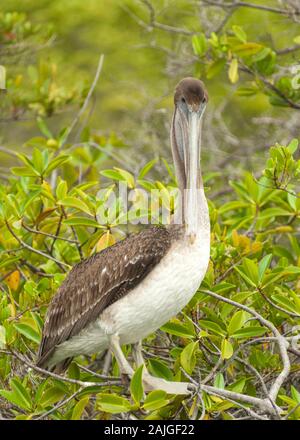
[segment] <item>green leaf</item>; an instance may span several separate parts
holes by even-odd
[[[225,282],[223,282],[218,284],[214,286],[213,287],[213,292],[220,293],[222,293],[230,291],[236,288],[237,287],[233,284]]]
[[[108,394],[102,393],[97,395],[97,406],[99,410],[109,413],[115,414],[130,411],[131,407],[130,402],[126,399],[122,397],[115,394]]]
[[[85,396],[87,397],[84,397],[77,402],[73,409],[71,417],[71,420],[80,420],[83,412],[86,406],[88,405],[89,401],[89,396]]]
[[[228,76],[230,81],[234,84],[238,81],[239,77],[238,70],[238,62],[237,58],[233,58],[230,64],[228,72]]]
[[[45,121],[42,118],[38,117],[37,120],[38,125],[41,132],[42,133],[43,133],[45,137],[49,138],[53,138],[53,136],[51,132],[47,126]]]
[[[267,331],[266,327],[252,326],[250,327],[246,327],[241,329],[237,331],[233,334],[230,336],[236,339],[248,338],[253,337],[260,336],[264,335]]]
[[[40,175],[35,171],[34,172],[31,168],[25,167],[12,167],[11,169],[12,173],[18,176],[31,177],[36,177]]]
[[[237,95],[240,96],[252,96],[257,94],[259,90],[257,88],[253,87],[239,87],[236,92]]]
[[[127,171],[116,167],[115,166],[113,170],[104,170],[99,173],[102,175],[110,179],[121,181],[126,181],[127,184],[129,188],[134,188],[135,184],[135,180],[133,175]]]
[[[44,173],[44,175],[49,175],[53,170],[57,168],[70,159],[70,156],[68,155],[61,155],[51,161],[46,169]]]
[[[208,67],[206,75],[207,79],[211,79],[212,78],[222,71],[225,66],[226,62],[226,60],[222,58],[212,62]]]
[[[221,389],[224,389],[225,388],[225,384],[224,377],[222,374],[223,373],[217,373],[217,374],[214,381],[214,387]]]
[[[144,392],[143,389],[143,384],[142,380],[143,374],[143,369],[144,365],[142,363],[137,369],[132,377],[130,385],[130,389],[131,395],[136,404],[139,405],[141,400],[142,400]]]
[[[252,260],[247,258],[244,258],[243,262],[243,266],[248,276],[254,284],[255,285],[259,284],[258,283],[258,267],[256,263]]]
[[[258,276],[259,282],[261,282],[264,276],[265,272],[268,268],[271,262],[272,258],[272,254],[267,254],[260,262],[258,268],[259,278]]]
[[[221,348],[221,355],[222,359],[230,359],[233,354],[233,349],[232,345],[228,339],[224,338],[222,341]]]
[[[182,351],[180,355],[180,361],[182,366],[188,374],[192,374],[196,364],[196,355],[195,353],[198,346],[198,341],[194,342],[190,342]]]
[[[293,40],[295,43],[300,45],[300,35],[298,36],[296,36]]]
[[[41,397],[37,403],[39,405],[43,408],[46,408],[53,405],[60,400],[65,396],[65,392],[61,389],[55,386],[51,386],[51,388],[49,388],[45,391],[43,393]]]
[[[227,387],[228,390],[235,392],[242,393],[246,383],[246,379],[244,378],[240,378],[235,382]]]
[[[143,407],[144,410],[149,411],[153,411],[163,407],[167,405],[170,401],[166,398],[167,394],[165,391],[159,390],[155,390],[151,392],[150,392],[145,400]]]
[[[25,336],[25,337],[38,344],[40,343],[40,336],[38,333],[38,332],[28,325],[24,323],[15,323],[14,326],[18,332]]]
[[[46,166],[42,152],[39,148],[34,148],[32,157],[32,161],[34,165],[34,167],[38,172],[39,175],[42,175],[45,167]]]
[[[249,284],[253,287],[256,287],[256,284],[249,278],[250,277],[246,275],[243,268],[241,267],[234,267],[234,270],[239,273],[240,276]]]
[[[292,155],[297,151],[299,143],[298,139],[293,139],[289,144],[287,147],[288,150]]]
[[[67,197],[62,200],[59,201],[59,204],[62,205],[66,207],[70,207],[75,208],[90,215],[93,215],[90,210],[86,203],[81,200],[77,199],[74,197]]]
[[[264,219],[268,219],[272,217],[283,216],[290,216],[294,214],[282,208],[269,208],[267,209],[266,209],[261,212],[260,211],[259,218],[260,220]]]
[[[4,349],[6,345],[6,330],[4,326],[0,325],[0,349]]]
[[[233,31],[235,35],[242,43],[246,43],[247,39],[247,36],[245,32],[242,27],[241,27],[237,25],[233,25],[232,28]]]
[[[220,325],[212,321],[206,320],[201,320],[201,326],[209,330],[218,335],[224,336],[226,335],[226,331],[223,329],[222,329]]]
[[[293,399],[298,403],[296,404],[300,404],[300,392],[298,391],[297,390],[292,384],[291,386],[291,395]]]
[[[252,42],[248,42],[241,44],[237,45],[232,48],[232,51],[241,57],[248,57],[252,55],[254,55],[263,49],[263,46],[260,44]]]
[[[72,226],[83,226],[97,228],[106,228],[106,226],[100,224],[95,221],[95,220],[83,217],[70,217],[70,218],[63,220],[63,222],[65,225]]]
[[[28,408],[30,411],[32,404],[30,394],[18,379],[13,378],[10,382],[10,385],[15,397],[16,397],[19,402],[19,405],[23,408]]]
[[[3,261],[0,261],[0,268],[6,267],[13,264],[14,263],[18,261],[19,261],[20,257],[16,257],[18,256],[14,257],[11,257],[3,259]]]
[[[229,335],[231,335],[241,328],[243,326],[245,319],[245,313],[242,311],[237,311],[232,317],[227,327],[227,331]]]
[[[126,182],[129,188],[134,188],[135,186],[135,180],[133,175],[127,171],[116,167],[113,168],[118,171],[122,177]]]
[[[154,376],[158,377],[163,378],[170,381],[174,380],[172,372],[163,362],[157,359],[150,359],[148,362],[148,366],[150,371]]]
[[[6,70],[4,66],[0,65],[0,90],[6,90]]]
[[[38,173],[36,171],[33,161],[30,159],[25,155],[21,153],[16,153],[17,156],[24,164],[38,175]]]
[[[171,321],[161,327],[161,330],[170,334],[186,338],[191,338],[195,337],[195,333],[193,332],[183,324],[178,322],[173,322]]]
[[[124,180],[120,173],[114,170],[104,170],[100,172],[101,175],[109,179],[118,180]]]
[[[242,201],[230,201],[232,202],[228,202],[219,207],[218,212],[222,214],[232,210],[237,210],[243,208],[245,208],[249,206],[249,203]]]
[[[192,38],[192,44],[193,50],[196,55],[201,56],[204,54],[205,54],[207,47],[207,43],[206,38],[204,33],[202,33],[198,35],[194,35]]]
[[[298,313],[298,310],[295,304],[288,298],[282,295],[278,294],[276,295],[272,295],[271,297],[273,301],[282,306],[289,311],[291,311],[295,313]]]
[[[157,162],[157,159],[153,159],[144,166],[140,171],[138,177],[138,179],[143,179],[145,176],[152,168]]]
[[[62,200],[62,199],[66,198],[68,191],[68,186],[66,181],[62,180],[61,179],[57,186],[56,191],[56,196],[58,200]]]

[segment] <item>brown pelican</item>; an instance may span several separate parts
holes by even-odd
[[[175,90],[174,101],[175,106],[171,128],[171,144],[179,190],[183,196],[183,220],[181,225],[173,224],[163,227],[150,227],[137,234],[132,234],[127,238],[76,265],[70,272],[52,300],[46,316],[42,339],[39,349],[37,365],[59,372],[64,371],[75,355],[89,355],[110,348],[114,355],[121,373],[131,377],[134,371],[122,352],[121,344],[134,344],[133,353],[136,365],[144,363],[141,351],[141,340],[156,330],[177,314],[190,300],[199,286],[205,274],[209,260],[210,246],[210,226],[208,208],[204,192],[200,164],[200,143],[202,118],[208,98],[204,85],[200,80],[188,77],[180,81]],[[151,376],[144,367],[143,381],[146,390],[161,389],[174,394],[185,394],[189,392],[187,383],[179,382],[171,382]]]

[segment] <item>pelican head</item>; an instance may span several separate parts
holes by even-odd
[[[175,106],[172,123],[171,134],[171,139],[172,151],[178,180],[178,184],[181,190],[189,188],[190,186],[193,168],[199,168],[201,137],[201,123],[208,99],[208,95],[202,81],[189,77],[180,81],[176,87],[174,97],[174,102]]]
[[[180,81],[176,87],[174,97],[174,102],[175,106],[172,123],[171,132],[171,144],[177,179],[179,188],[183,193],[184,206],[183,211],[184,220],[188,225],[189,234],[193,236],[196,234],[197,210],[197,191],[202,187],[202,183],[200,165],[201,131],[202,119],[208,100],[208,94],[202,81],[189,77]]]

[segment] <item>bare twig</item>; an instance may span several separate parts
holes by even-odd
[[[91,98],[100,76],[102,69],[104,60],[104,56],[105,55],[101,54],[99,59],[98,64],[94,78],[88,93],[81,108],[73,120],[67,131],[63,141],[59,148],[55,151],[55,156],[57,156],[63,148],[68,140],[70,135],[74,129],[81,117],[84,113],[88,105]],[[57,170],[54,170],[51,176],[51,188],[55,187],[57,175]]]
[[[72,122],[68,129],[64,139],[64,141],[56,152],[56,155],[61,151],[68,140],[69,137],[75,127],[88,106],[90,100],[96,86],[102,70],[104,60],[104,56],[105,55],[101,54],[99,59],[98,64],[94,78],[88,93],[80,110],[75,117]]]
[[[121,381],[117,382],[116,380],[108,380],[104,382],[92,382],[77,380],[65,377],[36,366],[25,358],[15,351],[11,350],[0,350],[0,352],[9,355],[16,357],[19,361],[41,374],[59,380],[73,384],[75,384],[85,388],[92,386],[100,386],[98,387],[117,385],[121,385]]]
[[[56,230],[56,234],[52,234],[48,233],[35,229],[32,228],[25,224],[24,220],[22,220],[22,226],[29,232],[46,236],[52,238],[56,240],[62,240],[70,243],[77,244],[76,240],[74,240],[63,237],[58,236],[59,231],[57,232]],[[61,224],[61,221],[60,222]]]
[[[38,417],[34,418],[34,420],[41,420],[43,419],[57,410],[68,403],[79,394],[80,394],[84,387],[79,388],[79,389],[66,399],[63,400],[54,406],[49,410],[43,414]]]
[[[294,9],[296,10],[291,10],[278,8],[265,5],[251,3],[249,2],[236,1],[229,3],[230,2],[225,2],[222,0],[218,1],[212,0],[202,0],[202,3],[207,4],[213,6],[219,7],[223,9],[239,8],[241,7],[248,8],[270,12],[289,16],[296,15],[300,15],[300,10]]]
[[[281,372],[275,380],[270,389],[268,395],[272,401],[275,401],[281,386],[284,382],[288,376],[291,368],[287,350],[289,346],[288,340],[283,336],[280,333],[275,326],[256,311],[248,307],[243,304],[238,303],[232,300],[221,296],[211,291],[207,290],[202,290],[203,292],[216,299],[220,301],[225,302],[234,306],[247,312],[257,319],[262,325],[270,329],[274,335],[276,341],[278,345],[283,365],[283,368]]]
[[[138,25],[142,27],[150,33],[155,28],[168,32],[185,35],[187,36],[196,35],[201,32],[196,32],[188,30],[184,28],[176,27],[161,23],[155,20],[155,13],[154,9],[152,5],[149,1],[142,1],[148,9],[150,13],[150,18],[149,23],[147,23],[130,10],[127,6],[122,5],[122,9],[130,16],[135,20]]]
[[[19,237],[18,237],[10,226],[7,220],[5,220],[5,223],[9,231],[18,242],[20,244],[25,248],[32,252],[37,254],[47,259],[49,259],[53,261],[59,266],[61,270],[65,271],[65,270],[64,266],[70,269],[70,265],[67,264],[58,260],[50,255],[36,249],[32,247],[25,242]]]

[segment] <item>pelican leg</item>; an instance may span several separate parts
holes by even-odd
[[[162,390],[169,394],[183,395],[187,395],[191,394],[194,390],[194,385],[188,382],[176,382],[168,381],[164,379],[155,377],[149,374],[145,366],[144,368],[143,377],[143,382],[144,390],[148,392],[155,390]],[[115,356],[120,369],[121,374],[131,378],[133,376],[134,372],[123,353],[120,344],[118,335],[112,335],[110,338],[110,347]],[[133,355],[137,366],[144,364],[144,361],[141,350],[141,342],[138,343],[133,346]]]
[[[119,336],[117,335],[113,335],[111,336],[110,337],[110,348],[111,350],[114,354],[120,370],[120,373],[127,376],[132,377],[132,376],[134,372],[132,368],[125,357],[120,345],[119,340]]]
[[[137,367],[138,367],[141,365],[145,365],[145,361],[142,354],[142,342],[140,341],[133,345],[132,350],[133,357]],[[144,372],[146,368],[147,367],[144,367]]]
[[[194,390],[193,384],[185,382],[174,382],[155,377],[151,375],[146,368],[144,359],[142,353],[142,344],[140,340],[139,342],[133,345],[133,351],[132,349],[133,357],[137,367],[144,364],[143,375],[143,380],[144,390],[149,392],[150,391],[159,389],[171,394],[187,395],[192,393]]]

